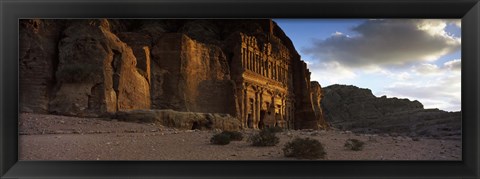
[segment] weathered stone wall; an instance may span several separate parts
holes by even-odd
[[[321,104],[321,101],[323,97],[323,94],[321,86],[317,81],[311,81],[311,91],[313,107],[315,112],[316,118],[317,119],[319,128],[325,129],[329,128],[329,126],[327,122],[325,121],[323,111]]]
[[[318,129],[318,119],[316,116],[313,106],[311,93],[310,82],[310,73],[307,68],[305,62],[299,60],[295,60],[293,64],[294,71],[293,74],[293,78],[294,78],[293,82],[295,97],[295,129],[303,129],[307,128],[314,129]]]
[[[183,34],[177,33],[169,33],[162,36],[157,42],[152,51],[152,58],[155,64],[152,69],[153,76],[152,85],[155,90],[152,90],[152,96],[154,108],[165,109],[174,109],[180,111],[205,112],[216,113],[227,113],[236,116],[234,89],[234,85],[230,78],[228,64],[225,56],[220,48],[214,45],[204,44],[196,41]]]
[[[58,50],[57,46],[63,27],[63,21],[53,20],[44,20],[37,19],[33,20],[20,20],[19,42],[19,107],[21,112],[25,112],[48,113],[48,104],[51,97],[52,90],[55,83],[55,79],[56,63],[58,63]]]
[[[84,116],[95,116],[102,115],[108,112],[115,112],[121,110],[139,109],[150,108],[149,86],[147,81],[136,69],[136,60],[133,54],[132,49],[122,42],[113,34],[109,30],[109,25],[107,20],[81,20],[70,22],[63,33],[63,37],[59,44],[59,58],[58,69],[56,73],[57,84],[56,85],[55,97],[50,102],[50,111],[57,114]]]

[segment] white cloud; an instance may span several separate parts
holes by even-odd
[[[410,71],[412,71],[411,75],[413,80],[399,80],[384,88],[381,94],[403,98],[415,99],[421,102],[425,108],[437,108],[449,111],[456,111],[460,110],[461,92],[461,73],[459,68],[460,60],[456,59],[445,63],[441,67],[431,64],[422,64],[417,66],[413,66]]]
[[[460,49],[460,39],[452,36],[445,32],[445,28],[450,21],[444,20],[421,20],[390,19],[386,20],[369,20],[351,29],[360,35],[350,37],[340,32],[336,32],[330,37],[324,40],[314,40],[314,45],[303,50],[305,54],[313,56],[320,62],[330,62],[335,61],[346,67],[359,68],[364,68],[370,66],[378,66],[382,67],[387,66],[405,67],[417,62],[431,62],[436,60],[442,56]]]
[[[312,73],[311,77],[311,81],[318,81],[322,83],[324,85],[336,84],[342,81],[350,80],[356,78],[357,75],[350,69],[343,66],[337,62],[332,61],[334,62],[318,63],[311,63],[308,67]]]
[[[411,71],[421,75],[436,75],[440,73],[445,73],[449,71],[455,71],[460,72],[461,68],[461,60],[459,59],[455,59],[444,63],[443,66],[439,67],[437,65],[428,63],[424,63],[413,66]]]
[[[427,75],[434,75],[439,73],[440,71],[438,66],[434,64],[425,63],[421,63],[423,64],[416,65],[412,67],[412,71],[418,74]]]
[[[332,36],[341,36],[344,34],[342,33],[337,31],[334,33],[332,33]]]
[[[352,84],[364,88],[370,88],[377,95],[386,95],[390,97],[407,98],[411,100],[417,100],[424,104],[424,108],[437,108],[449,111],[460,111],[461,89],[461,59],[455,59],[442,64],[437,61],[444,56],[460,50],[461,42],[460,37],[456,37],[447,32],[448,25],[462,26],[459,19],[419,19],[415,20],[401,19],[376,19],[366,21],[351,29],[355,35],[351,36],[338,31],[334,33],[327,39],[316,39],[311,46],[302,50],[303,55],[315,59],[310,61],[309,68],[312,73],[311,80],[318,80],[324,87],[333,84]]]
[[[451,70],[458,71],[462,70],[461,69],[461,61],[460,59],[456,59],[445,63],[444,64],[445,67]]]

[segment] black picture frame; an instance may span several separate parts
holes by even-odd
[[[317,0],[196,0],[127,1],[91,0],[0,0],[1,43],[0,80],[0,177],[5,178],[140,178],[303,178],[438,178],[480,178],[479,108],[480,96],[479,82],[480,72],[480,4],[478,0]],[[18,161],[18,53],[18,18],[158,18],[166,18],[462,18],[462,93],[463,145],[463,161],[285,161]]]

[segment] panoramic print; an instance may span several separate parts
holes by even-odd
[[[19,160],[462,160],[461,73],[461,19],[19,19]]]

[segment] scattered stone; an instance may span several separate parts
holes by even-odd
[[[131,130],[127,129],[128,130],[124,130],[124,132],[129,133],[135,133],[136,131],[135,130]]]

